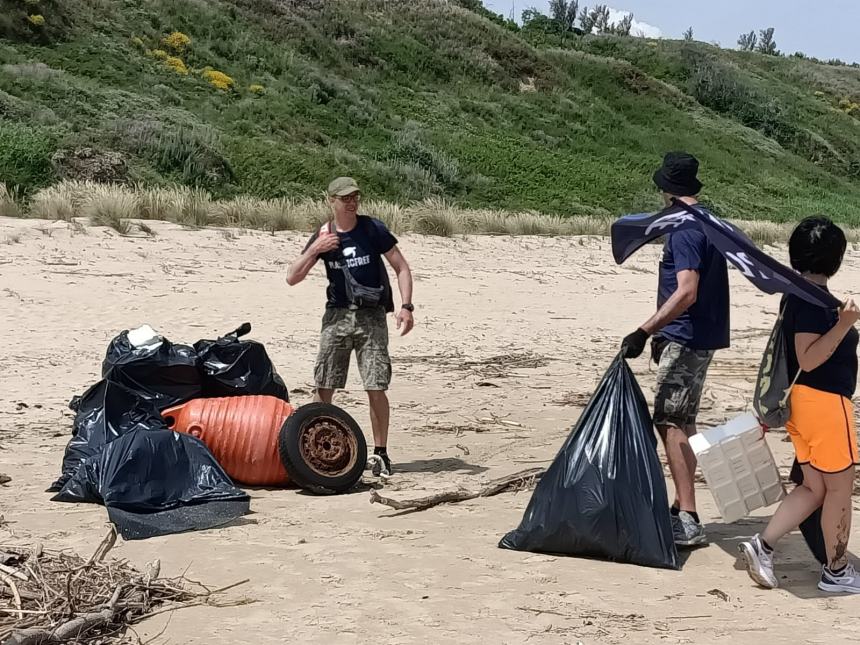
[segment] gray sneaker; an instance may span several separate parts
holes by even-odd
[[[818,588],[823,591],[834,593],[841,593],[860,594],[860,576],[855,570],[852,564],[848,564],[843,570],[836,574],[830,571],[827,567],[823,567],[821,578],[818,584]]]
[[[703,545],[707,544],[707,539],[703,525],[699,523],[687,512],[682,511],[676,516],[672,516],[672,520],[673,536],[676,546],[683,546],[687,547]]]
[[[743,557],[745,561],[748,573],[752,580],[763,587],[771,589],[778,587],[778,581],[773,570],[773,555],[765,550],[761,542],[760,536],[757,534],[751,540],[742,542],[738,545],[738,549]]]

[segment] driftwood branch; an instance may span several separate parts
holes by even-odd
[[[504,492],[526,488],[541,478],[546,470],[542,468],[532,468],[509,475],[489,482],[478,491],[470,491],[462,489],[454,491],[447,491],[416,499],[402,501],[380,496],[376,490],[372,490],[370,502],[386,505],[396,510],[405,511],[417,511],[424,510],[443,503],[455,503],[477,498],[493,496]]]
[[[28,581],[28,577],[24,574],[13,568],[2,564],[0,564],[0,572],[18,579],[25,582]]]
[[[89,612],[66,622],[62,624],[52,631],[36,628],[26,629],[17,631],[5,642],[9,645],[40,645],[50,643],[62,643],[77,638],[93,628],[109,624],[113,621],[115,612],[114,608],[107,608],[98,612]]]
[[[96,550],[88,561],[87,565],[103,561],[107,554],[112,549],[116,542],[117,535],[115,526],[111,524],[107,533]]]
[[[0,578],[9,588],[15,603],[19,619],[23,619],[24,615],[21,613],[22,605],[21,597],[13,578],[10,575],[0,572]]]

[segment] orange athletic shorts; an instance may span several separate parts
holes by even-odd
[[[858,464],[858,450],[853,405],[852,401],[840,395],[819,390],[802,385],[794,385],[790,395],[791,415],[786,427],[794,446],[799,463],[811,465],[815,469],[825,473],[838,473]]]

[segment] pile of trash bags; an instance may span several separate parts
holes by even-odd
[[[646,566],[677,569],[680,565],[673,537],[667,491],[648,405],[632,371],[620,354],[608,369],[574,428],[536,487],[519,527],[502,538],[499,546],[506,549],[597,558]]]
[[[52,501],[104,503],[110,519],[124,539],[137,539],[222,525],[249,512],[249,496],[237,488],[200,439],[169,430],[160,411],[196,398],[253,395],[270,395],[289,401],[288,391],[261,343],[239,339],[252,329],[247,322],[233,332],[215,340],[200,340],[192,346],[172,343],[147,326],[122,332],[111,341],[102,365],[102,379],[68,404],[75,413],[71,439],[65,450],[61,475],[47,490],[55,493]]]

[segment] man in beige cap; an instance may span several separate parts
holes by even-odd
[[[327,193],[334,219],[316,231],[297,260],[289,267],[287,283],[294,286],[302,281],[319,259],[323,259],[328,280],[326,311],[323,317],[319,353],[315,368],[316,400],[331,403],[335,389],[345,388],[352,350],[355,350],[359,371],[368,396],[375,448],[374,454],[379,455],[390,475],[391,465],[387,450],[390,407],[386,392],[391,380],[391,365],[388,349],[387,313],[394,312],[393,294],[382,257],[386,258],[396,273],[402,304],[395,317],[397,329],[404,335],[413,328],[412,277],[409,265],[397,246],[397,240],[381,220],[358,214],[360,190],[354,178],[340,177],[330,182]]]

